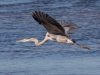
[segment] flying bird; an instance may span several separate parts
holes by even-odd
[[[16,41],[19,42],[35,42],[35,45],[38,46],[43,44],[48,40],[57,41],[55,42],[63,43],[67,43],[75,45],[81,47],[85,49],[89,49],[87,50],[91,49],[86,46],[82,46],[78,44],[76,44],[76,42],[72,39],[71,39],[69,35],[75,32],[78,28],[78,26],[72,22],[68,21],[61,21],[60,23],[56,22],[58,21],[56,20],[47,14],[43,12],[39,11],[34,11],[30,14],[32,14],[32,16],[37,22],[45,27],[47,31],[46,35],[43,41],[39,42],[40,41],[36,38],[27,38],[20,40]]]

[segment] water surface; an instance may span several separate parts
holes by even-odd
[[[96,75],[100,74],[100,39],[100,34],[99,36],[100,30],[100,1],[98,0],[74,0],[76,1],[70,0],[43,0],[1,0],[0,3],[0,75],[71,75],[75,74],[78,75],[82,74],[86,75],[87,74]],[[34,43],[30,42],[31,43],[17,43],[16,40],[22,39],[24,38],[35,37],[39,39],[40,41],[43,40],[44,36],[45,36],[46,30],[42,25],[40,25],[32,18],[31,13],[34,10],[40,10],[46,13],[47,13],[58,21],[65,20],[73,21],[75,23],[79,26],[79,28],[75,34],[71,35],[71,38],[75,39],[77,43],[82,45],[86,45],[92,49],[89,51],[72,45],[68,44],[59,43],[51,41],[46,42],[45,44],[38,47],[36,47]]]

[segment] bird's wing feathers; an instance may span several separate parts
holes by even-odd
[[[66,35],[67,34],[73,34],[78,28],[78,26],[72,22],[68,21],[61,21],[61,23],[60,24],[64,27]]]
[[[32,13],[32,17],[40,24],[41,24],[46,28],[49,33],[56,34],[65,34],[65,30],[64,29],[55,19],[51,17],[47,14],[43,13],[45,12],[37,11],[33,11]]]

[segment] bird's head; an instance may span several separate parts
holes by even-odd
[[[16,41],[19,42],[30,42],[34,41],[38,42],[39,41],[35,38],[26,38],[24,39]]]

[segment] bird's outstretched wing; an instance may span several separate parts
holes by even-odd
[[[65,29],[65,33],[68,34],[73,34],[78,28],[78,27],[75,23],[68,21],[63,21],[65,20],[61,21],[60,23],[63,27]]]
[[[33,11],[32,13],[32,17],[40,24],[41,24],[46,28],[49,33],[56,34],[65,34],[65,31],[63,27],[53,18],[47,14],[43,13],[45,12],[37,11]]]

